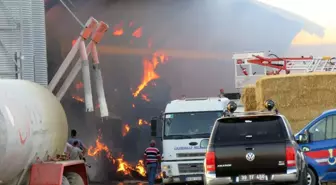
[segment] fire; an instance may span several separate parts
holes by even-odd
[[[158,175],[157,173],[156,179],[162,179],[163,177],[163,173],[161,171]]]
[[[122,135],[124,136],[128,135],[127,134],[130,130],[130,126],[127,124],[125,124],[123,128]]]
[[[79,96],[75,95],[73,95],[72,98],[80,102],[85,102],[84,99]]]
[[[135,108],[135,104],[132,104],[132,108]]]
[[[88,149],[88,155],[94,157],[101,153],[99,152],[105,151],[106,153],[106,157],[111,161],[114,163],[115,163],[115,161],[109,149],[105,144],[101,142],[102,136],[103,135],[99,134],[95,142],[95,148],[94,146],[90,146]]]
[[[117,172],[121,172],[125,175],[131,175],[131,171],[134,171],[134,169],[130,164],[125,161],[124,161],[123,157],[124,159],[124,155],[120,156],[122,157],[117,158],[118,166]]]
[[[140,38],[142,35],[142,27],[140,27],[136,29],[132,34],[133,37]]]
[[[146,96],[148,95],[142,94],[141,96],[143,100],[147,101],[148,102],[151,100]]]
[[[124,31],[123,28],[123,24],[121,23],[116,25],[113,27],[114,32],[113,30],[113,35],[115,36],[119,36],[123,35]]]
[[[72,40],[72,46],[74,46],[75,45],[77,40],[75,39],[76,40]]]
[[[155,71],[159,63],[164,63],[167,59],[167,57],[165,55],[157,53],[154,53],[151,60],[147,59],[144,59],[143,63],[144,69],[143,74],[143,78],[141,83],[133,94],[134,97],[137,97],[139,94],[148,84],[150,82],[153,80],[157,79],[160,77]]]
[[[138,125],[141,125],[139,126],[144,125],[149,125],[151,124],[146,121],[147,120],[140,119],[138,121]]]
[[[136,171],[142,176],[146,176],[146,170],[145,169],[143,160],[139,160],[137,165],[136,166]]]
[[[81,82],[79,82],[75,84],[75,88],[78,90],[83,88],[84,86],[85,85]]]
[[[105,151],[106,152],[106,156],[114,165],[117,161],[118,168],[117,166],[117,172],[120,172],[124,174],[124,175],[128,175],[132,176],[131,171],[136,172],[142,176],[146,176],[146,173],[143,161],[141,160],[139,160],[137,165],[135,166],[133,166],[126,161],[124,159],[124,155],[122,155],[118,158],[113,157],[111,152],[109,148],[105,144],[101,142],[102,138],[100,131],[99,132],[98,136],[95,142],[95,146],[90,146],[87,153],[88,153],[88,155],[93,157],[98,156],[101,152]],[[124,125],[127,126],[129,131],[129,127],[128,124]]]

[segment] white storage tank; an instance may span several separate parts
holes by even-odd
[[[18,177],[23,169],[35,162],[38,157],[42,160],[46,160],[48,155],[53,157],[57,154],[63,153],[68,134],[68,128],[66,116],[62,106],[53,94],[44,87],[30,81],[20,80],[4,79],[0,81],[0,180],[4,183],[8,182]]]

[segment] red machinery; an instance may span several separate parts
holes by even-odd
[[[276,75],[280,74],[301,73],[316,72],[320,71],[329,72],[336,72],[336,57],[315,57],[311,56],[307,57],[279,57],[274,54],[269,54],[268,57],[263,56],[266,54],[259,52],[261,53],[248,53],[234,54],[233,58],[235,65],[235,74],[236,88],[241,88],[248,84],[255,84],[256,80],[265,75]]]

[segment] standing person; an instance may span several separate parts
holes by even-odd
[[[154,185],[157,171],[158,168],[160,168],[161,159],[161,155],[159,150],[160,149],[156,148],[156,144],[154,140],[151,140],[150,145],[145,151],[144,154],[144,162],[147,170],[147,174],[148,180],[149,185]]]
[[[83,151],[78,147],[80,146],[78,141],[74,141],[73,147],[70,152],[70,160],[81,160],[83,157]]]
[[[224,89],[220,89],[220,93],[219,96],[220,98],[224,98],[225,96]]]

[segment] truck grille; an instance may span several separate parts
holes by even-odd
[[[188,163],[190,164],[186,163],[188,164],[178,164],[179,173],[202,173],[203,171],[203,164],[201,163]]]
[[[205,153],[177,153],[176,156],[179,157],[204,157],[205,155]]]

